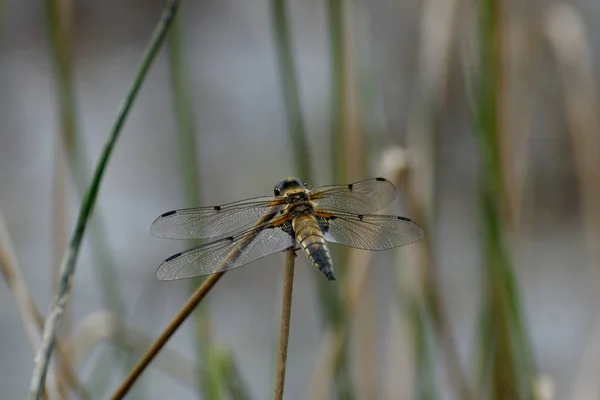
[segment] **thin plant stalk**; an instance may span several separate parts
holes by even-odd
[[[274,40],[276,45],[278,67],[281,79],[289,131],[295,163],[297,173],[312,185],[317,185],[312,171],[308,146],[307,135],[302,113],[297,74],[294,63],[293,50],[289,23],[286,11],[286,2],[282,0],[271,0],[271,10]],[[323,312],[322,316],[324,324],[330,326],[338,326],[345,313],[338,297],[336,286],[319,279],[317,283],[317,289],[320,307]],[[337,98],[333,102],[338,103]],[[336,145],[332,142],[332,148]],[[349,378],[345,381],[350,382]]]
[[[351,164],[349,150],[351,139],[349,111],[351,102],[349,96],[354,93],[354,76],[350,71],[347,43],[347,13],[350,3],[339,0],[328,0],[326,4],[329,39],[330,57],[330,153],[333,183],[346,183],[350,177],[347,168]],[[334,337],[347,337],[347,326],[349,319],[347,310],[349,305],[343,303],[342,297],[339,289],[328,284],[321,279],[317,284],[322,304],[326,304],[325,310],[329,329],[340,330],[339,334],[334,332]],[[343,340],[342,352],[334,365],[334,378],[337,392],[340,399],[349,400],[354,398],[353,382],[351,375],[347,342]],[[333,248],[332,252],[337,264],[345,266],[349,258],[348,250],[344,248]],[[338,271],[340,283],[344,280],[344,273],[345,267]],[[356,164],[359,160],[353,160]]]
[[[358,100],[359,92],[358,53],[356,25],[358,20],[355,14],[357,4],[353,2],[336,3],[330,10],[330,22],[335,24],[329,27],[332,34],[334,27],[339,31],[334,35],[338,38],[331,41],[331,48],[342,60],[332,60],[331,77],[336,77],[332,85],[332,91],[335,85],[337,94],[331,93],[331,110],[337,110],[336,115],[331,114],[331,129],[339,122],[341,142],[331,144],[338,148],[341,159],[341,177],[335,178],[344,180],[337,183],[358,181],[367,177],[367,160],[365,130],[362,113],[362,103]],[[337,375],[337,391],[346,399],[361,397],[378,398],[378,376],[380,376],[379,365],[376,348],[376,325],[371,323],[372,287],[369,283],[370,275],[366,275],[366,279],[363,283],[363,301],[361,307],[355,311],[354,324],[347,318],[343,318],[343,323],[348,325],[347,329],[357,346],[354,359],[356,365],[362,367],[355,372],[359,376],[352,377],[349,355],[352,351],[349,340],[345,350],[345,357],[339,365]],[[339,247],[334,250],[338,265],[342,265],[340,279],[351,281],[362,275],[360,269],[370,268],[368,265],[360,265],[354,268],[347,268],[351,255],[355,253],[344,247]],[[350,306],[343,301],[348,297],[341,296],[340,301],[341,312],[345,313]],[[334,23],[339,18],[341,23]],[[339,49],[334,50],[334,46],[339,46]],[[331,132],[333,138],[336,133]]]
[[[239,365],[230,350],[226,349],[220,351],[224,354],[222,358],[220,375],[222,376],[231,399],[242,400],[251,400],[250,392],[238,366]]]
[[[344,2],[341,0],[327,0],[327,10],[331,58],[330,77],[331,90],[330,95],[330,111],[331,115],[330,130],[330,146],[333,177],[333,181],[337,183],[341,183],[346,181],[345,170],[345,147],[344,143],[346,134],[346,124],[345,111],[347,70],[346,61],[346,49],[344,45]]]
[[[285,378],[287,361],[287,355],[289,334],[293,287],[294,267],[295,259],[296,255],[293,249],[286,250],[286,261],[284,277],[284,285],[282,305],[279,346],[275,385],[274,396],[274,400],[283,400]]]
[[[226,271],[217,271],[206,278],[202,284],[192,295],[162,333],[151,346],[132,370],[128,376],[114,394],[112,399],[120,399],[128,392],[132,385],[179,327],[192,312],[199,303],[218,281]],[[234,249],[232,249],[222,264],[224,265],[233,260],[238,256],[239,252],[248,242],[252,240],[251,234],[248,240],[243,241]],[[268,213],[257,221],[256,228],[270,219],[270,214]]]
[[[174,113],[179,139],[179,154],[181,175],[183,181],[184,197],[188,207],[196,207],[200,202],[200,177],[199,164],[196,149],[196,125],[194,117],[190,88],[191,80],[184,51],[181,14],[175,20],[168,38],[168,58],[174,107]],[[210,353],[217,351],[212,348],[210,330],[210,320],[207,307],[201,303],[194,313],[194,324],[195,342],[198,364],[203,366],[195,372],[199,375],[198,384],[198,390],[206,400],[221,398],[219,379],[215,379],[218,375],[216,371],[218,363],[209,363]],[[190,279],[190,294],[203,283],[204,277]],[[193,241],[193,245],[199,245],[198,241]]]
[[[600,262],[600,185],[600,160],[597,155],[600,148],[600,140],[598,136],[600,100],[597,88],[598,83],[594,75],[593,52],[590,43],[590,31],[580,10],[568,3],[559,1],[551,4],[546,13],[544,31],[551,45],[557,64],[564,95],[564,105],[573,158],[577,179],[583,232],[586,241],[591,277],[598,282]],[[600,349],[600,324],[596,323],[584,348],[583,356],[572,383],[569,395],[570,400],[588,397],[598,397],[599,390],[597,377]]]
[[[346,280],[340,294],[345,306],[346,316],[348,323],[340,324],[337,329],[327,328],[320,347],[319,357],[316,363],[313,384],[311,388],[310,398],[317,400],[328,399],[331,395],[331,385],[336,382],[335,378],[342,364],[345,360],[345,355],[350,334],[350,323],[359,307],[359,303],[363,295],[370,269],[372,253],[352,249],[350,253],[348,269],[357,271]]]
[[[60,3],[56,0],[46,0],[46,11],[50,32],[50,43],[55,64],[57,92],[59,101],[61,125],[61,136],[70,170],[73,175],[76,189],[83,196],[85,192],[89,174],[87,170],[83,139],[77,119],[72,67],[71,40],[70,29],[61,26],[66,23],[61,22]],[[120,312],[123,308],[121,297],[114,289],[116,278],[114,268],[114,261],[110,258],[104,225],[101,220],[96,217],[91,234],[93,238],[92,243],[92,251],[97,264],[102,266],[97,268],[104,272],[99,274],[104,304],[115,312]],[[107,278],[102,274],[108,274]]]
[[[200,302],[208,293],[224,274],[226,272],[222,271],[213,274],[206,278],[204,282],[192,295],[158,338],[153,343],[123,382],[111,397],[112,400],[122,399],[128,392],[150,363],[180,326],[185,321]]]
[[[459,1],[429,0],[424,1],[420,24],[420,34],[414,92],[408,120],[407,145],[410,149],[411,161],[404,192],[410,214],[420,223],[425,232],[425,237],[413,247],[417,269],[397,269],[406,317],[412,323],[415,352],[416,390],[422,396],[436,399],[435,372],[431,348],[434,343],[430,339],[433,334],[444,354],[445,368],[457,398],[467,399],[471,398],[463,373],[440,296],[436,266],[433,262],[431,246],[435,214],[435,172],[436,116],[442,105],[440,101],[446,97],[447,77],[456,30]],[[405,159],[406,155],[400,154],[394,158]],[[402,250],[397,250],[398,255],[405,255]]]
[[[549,8],[546,24],[546,32],[557,61],[565,98],[564,103],[569,136],[572,146],[574,165],[576,171],[583,226],[590,264],[594,266],[593,273],[596,280],[600,276],[597,269],[600,265],[600,184],[600,159],[597,154],[600,149],[600,136],[598,135],[600,102],[594,70],[592,49],[589,43],[587,30],[581,14],[573,6],[559,2]]]
[[[181,16],[176,16],[168,38],[168,57],[171,79],[171,85],[173,94],[175,119],[179,136],[179,148],[181,172],[186,200],[188,207],[196,207],[201,201],[200,174],[200,165],[197,154],[196,139],[196,129],[190,85],[191,80],[187,61],[185,56]],[[231,352],[217,348],[212,340],[210,318],[207,305],[201,302],[194,313],[198,366],[200,389],[204,399],[219,399],[223,397],[221,386],[235,394],[235,398],[248,399],[249,395],[236,362]],[[195,289],[203,283],[204,277],[190,279],[190,292],[193,293]],[[216,357],[220,361],[216,363],[209,362]]]
[[[34,353],[39,345],[40,337],[44,321],[42,316],[33,299],[21,274],[12,243],[6,227],[5,221],[2,213],[0,210],[0,272],[10,287],[20,312],[24,327]],[[57,342],[58,366],[58,370],[60,379],[65,381],[81,399],[89,399],[89,395],[86,392],[73,369],[67,356],[62,346]]]
[[[47,371],[53,349],[64,311],[68,303],[72,278],[75,272],[75,267],[83,237],[99,192],[101,181],[108,162],[129,112],[150,67],[163,42],[179,4],[179,0],[172,0],[167,3],[136,75],[121,106],[114,124],[104,148],[97,166],[88,191],[84,197],[77,221],[75,229],[70,240],[68,248],[60,268],[60,278],[49,316],[44,327],[41,346],[38,352],[30,386],[30,399],[39,399],[44,386]]]
[[[320,356],[316,363],[310,398],[319,400],[330,398],[331,385],[343,362],[350,333],[350,325],[359,307],[359,303],[365,291],[369,273],[371,268],[372,252],[350,249],[347,268],[351,272],[344,281],[340,291],[340,298],[344,306],[346,322],[335,329],[330,326],[324,336],[320,348],[324,350],[320,352]],[[402,176],[407,164],[398,163],[396,158],[392,166],[384,155],[377,176],[391,177]]]
[[[539,14],[535,3],[522,3],[513,7],[517,7],[508,26],[520,33],[524,40],[519,40],[517,46],[509,46],[506,42],[504,52],[510,54],[515,71],[509,85],[509,94],[505,100],[510,103],[504,106],[506,110],[504,117],[510,119],[504,126],[502,149],[503,159],[502,163],[503,175],[503,182],[506,192],[507,210],[509,214],[509,232],[513,247],[518,250],[517,246],[525,241],[517,240],[519,236],[525,236],[531,229],[533,210],[533,192],[530,188],[535,187],[534,176],[531,172],[531,141],[534,109],[538,103],[540,81],[538,72],[542,64],[541,54],[543,47],[540,43],[543,39],[538,22]],[[507,35],[513,36],[512,32]]]
[[[293,48],[291,40],[290,31],[286,10],[286,2],[283,0],[271,0],[273,32],[276,46],[279,71],[283,91],[283,95],[289,131],[295,158],[295,163],[299,174],[301,178],[313,184],[315,184],[311,166],[311,159],[309,150],[298,85],[298,81],[293,54]]]
[[[66,4],[59,0],[45,0],[46,19],[49,31],[49,43],[54,66],[54,74],[61,129],[61,138],[56,145],[55,177],[53,225],[55,231],[53,235],[55,254],[55,273],[57,281],[64,249],[67,245],[65,198],[64,167],[60,149],[64,151],[77,193],[83,198],[90,174],[87,167],[84,139],[78,119],[73,73],[74,25],[74,5],[72,0]],[[115,268],[115,262],[109,249],[104,221],[98,211],[90,224],[91,250],[97,279],[104,306],[123,317],[124,305],[118,285],[119,280]],[[90,388],[94,393],[94,387],[105,387],[110,374],[99,372],[111,370],[102,361],[112,358],[104,354],[96,363],[90,375],[94,378]],[[122,359],[124,368],[129,369],[128,355],[114,351],[114,356]],[[66,312],[62,324],[63,330],[68,327]],[[111,359],[110,364],[114,365]]]
[[[60,4],[60,0],[46,0],[45,4],[47,25],[49,29],[51,56],[53,56],[57,98],[59,106],[61,133],[66,142],[74,142],[76,127],[74,91],[72,81],[72,67],[73,27],[72,2]],[[54,231],[52,235],[53,247],[53,271],[52,290],[59,278],[59,270],[64,250],[67,245],[68,236],[66,224],[66,188],[64,176],[65,169],[63,160],[59,157],[61,140],[55,144],[54,180],[53,191],[54,195],[53,202],[54,209],[52,214]],[[59,335],[69,329],[68,309],[63,317],[62,330]],[[63,398],[68,396],[63,385],[58,385]]]
[[[40,341],[40,334],[36,319],[36,307],[18,266],[13,246],[5,226],[3,214],[0,211],[0,272],[8,285],[16,301],[26,335],[29,341],[33,353],[35,353]],[[42,398],[46,400],[50,398],[49,394],[52,394],[52,398],[65,398],[60,390],[59,377],[51,371],[51,375],[50,384],[43,388],[42,394]]]
[[[481,198],[483,241],[483,260],[486,270],[486,294],[489,298],[482,303],[489,305],[483,311],[482,319],[492,325],[481,330],[492,337],[482,339],[490,345],[483,352],[484,364],[490,363],[491,383],[491,399],[518,398],[527,399],[533,397],[532,388],[535,370],[532,350],[522,314],[522,308],[507,241],[505,224],[502,216],[505,194],[502,184],[500,147],[498,137],[501,133],[499,119],[501,115],[501,94],[499,77],[502,68],[506,68],[500,37],[505,34],[502,20],[507,17],[504,0],[484,0],[479,4],[480,18],[480,35],[479,96],[477,113],[479,147],[482,161]]]

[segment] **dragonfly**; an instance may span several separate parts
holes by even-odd
[[[355,248],[374,251],[384,250],[413,243],[423,238],[423,230],[411,219],[401,216],[375,214],[393,201],[396,196],[396,189],[390,181],[380,176],[345,185],[325,185],[309,189],[307,183],[297,178],[288,178],[278,183],[274,188],[274,196],[252,198],[221,205],[173,210],[160,215],[151,225],[151,232],[154,236],[173,239],[200,239],[213,238],[213,241],[171,256],[158,267],[157,278],[161,280],[174,280],[212,274],[240,267],[266,256],[282,251],[303,249],[311,264],[329,280],[335,280],[332,257],[327,242],[335,243]]]

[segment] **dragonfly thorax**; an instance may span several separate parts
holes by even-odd
[[[311,203],[307,201],[300,201],[302,202],[293,203],[289,205],[285,213],[289,215],[293,218],[302,215],[312,214],[315,211]]]

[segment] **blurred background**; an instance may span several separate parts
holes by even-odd
[[[417,0],[393,1],[274,1],[186,1],[145,81],[110,160],[77,265],[72,294],[59,337],[61,365],[53,364],[48,378],[49,398],[108,398],[151,342],[157,337],[201,281],[160,282],[154,277],[157,266],[167,257],[194,244],[151,237],[148,227],[160,213],[188,206],[214,205],[271,193],[276,182],[295,175],[315,186],[385,176],[396,184],[400,197],[386,212],[414,218],[426,231],[426,238],[417,244],[375,254],[332,246],[339,281],[329,282],[302,257],[297,257],[285,399],[600,399],[600,321],[598,313],[600,246],[600,114],[597,77],[600,73],[600,3],[595,1]],[[0,398],[17,400],[27,395],[42,317],[48,314],[59,266],[98,157],[165,3],[158,1],[98,1],[52,0],[32,2],[0,0],[0,261],[4,279],[0,286]],[[227,273],[135,385],[128,399],[263,399],[272,398],[281,304],[284,254],[277,254]]]

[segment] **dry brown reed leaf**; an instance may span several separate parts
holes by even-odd
[[[600,125],[600,103],[592,63],[592,52],[587,39],[587,30],[580,12],[567,3],[557,2],[550,6],[545,16],[545,32],[557,59],[563,87],[568,125],[578,182],[585,235],[589,254],[589,259],[595,279],[600,283],[600,274],[598,270],[600,266],[600,183],[600,136],[598,132]],[[600,354],[600,329],[596,328],[592,332],[571,393],[571,399],[600,397],[600,388],[596,373],[600,365],[597,360]]]
[[[389,309],[388,316],[388,326],[386,338],[387,342],[386,349],[386,363],[384,379],[386,383],[382,398],[387,399],[408,399],[413,397],[415,377],[414,359],[415,355],[414,349],[411,344],[413,332],[412,327],[401,318],[401,312],[398,307],[398,303],[392,303]]]
[[[501,175],[506,201],[507,227],[512,236],[521,234],[526,230],[524,216],[533,214],[528,209],[532,206],[525,202],[527,190],[532,184],[533,176],[529,175],[530,165],[530,147],[533,119],[533,110],[539,91],[537,87],[541,37],[537,15],[530,4],[520,4],[509,16],[503,28],[507,37],[503,45],[507,65],[503,66],[504,95],[499,99],[501,110],[498,139],[501,158]],[[515,241],[513,247],[520,242]]]
[[[331,392],[334,379],[335,367],[341,355],[349,332],[340,330],[334,331],[329,327],[323,335],[318,359],[316,363],[311,390],[310,398],[316,400],[327,399]],[[341,294],[348,319],[351,320],[355,315],[364,292],[371,266],[372,252],[355,249],[349,249],[348,255],[347,276]],[[390,180],[395,183],[394,176],[400,176],[407,166],[404,151],[400,156],[395,147],[385,151],[379,170],[379,176],[391,178]],[[388,154],[392,154],[391,158]]]
[[[598,132],[600,125],[600,103],[597,90],[597,83],[594,77],[591,49],[587,40],[586,28],[581,16],[573,7],[564,3],[555,3],[550,8],[546,16],[546,33],[557,58],[564,90],[566,111],[580,193],[581,206],[584,216],[583,220],[591,263],[597,269],[600,265],[600,184],[600,156],[600,136]]]
[[[344,140],[337,145],[346,147],[342,154],[346,156],[344,161],[344,168],[345,180],[349,182],[364,179],[365,163],[365,143],[364,134],[361,121],[362,117],[358,98],[356,54],[355,32],[354,21],[355,17],[354,10],[354,5],[351,1],[346,3],[342,2],[343,6],[344,29],[342,45],[344,48],[343,55],[346,59],[343,61],[344,69],[343,73],[344,83],[344,97],[340,106],[342,107],[342,132]]]
[[[344,47],[343,56],[344,97],[341,101],[343,140],[337,145],[344,146],[343,175],[344,181],[351,182],[365,178],[367,157],[366,152],[367,148],[363,120],[363,112],[360,99],[357,39],[357,18],[361,17],[358,3],[350,2],[342,2],[343,32],[342,46]],[[354,320],[349,326],[349,335],[355,339],[354,343],[350,343],[353,349],[354,369],[350,372],[354,383],[353,387],[358,398],[379,398],[380,377],[379,364],[377,358],[376,325],[372,323],[372,315],[370,305],[373,296],[372,287],[368,283],[370,275],[365,275],[366,279],[363,284],[363,303],[358,307],[346,303],[348,296],[342,295],[342,303],[346,309],[353,308]],[[357,251],[351,250],[346,253],[347,261],[356,255]]]
[[[443,107],[446,96],[447,77],[450,64],[452,44],[456,40],[460,1],[430,0],[425,2],[421,23],[421,33],[415,92],[415,99],[411,106],[409,117],[407,137],[407,147],[411,157],[410,166],[406,175],[405,197],[410,214],[425,227],[425,233],[430,229],[434,211],[435,187],[435,130],[436,112]],[[413,257],[411,265],[419,265],[418,269],[405,268],[399,271],[402,289],[415,299],[422,302],[432,317],[438,341],[444,350],[445,370],[454,389],[454,393],[460,398],[467,399],[472,397],[468,385],[452,335],[449,322],[441,302],[436,268],[433,262],[429,238],[425,237],[405,252],[401,252],[402,257]],[[413,275],[407,278],[407,274]]]

